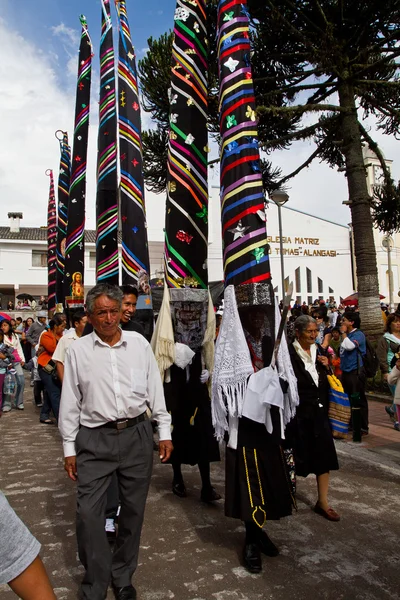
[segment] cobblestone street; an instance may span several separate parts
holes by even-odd
[[[195,469],[184,469],[189,498],[179,499],[171,493],[171,467],[159,464],[156,452],[154,472],[146,512],[138,569],[133,581],[140,600],[261,600],[318,599],[370,600],[399,598],[400,580],[399,562],[400,558],[400,433],[394,432],[381,403],[370,402],[371,433],[360,446],[349,442],[337,442],[341,470],[331,475],[331,504],[341,515],[340,523],[331,523],[312,513],[316,492],[315,478],[298,480],[298,512],[284,521],[268,523],[267,530],[282,552],[278,558],[263,558],[263,573],[251,576],[241,565],[243,530],[241,523],[224,517],[222,503],[208,507],[199,501],[200,479]],[[56,427],[39,424],[38,413],[31,401],[31,388],[27,387],[25,411],[6,413],[0,420],[1,450],[2,459],[0,465],[1,487],[11,504],[42,544],[42,555],[59,600],[76,599],[82,569],[77,558],[75,534],[75,488],[64,472],[60,438]],[[213,481],[219,492],[223,493],[224,472],[222,463],[213,466]],[[14,596],[7,586],[0,586],[0,600],[11,600]]]

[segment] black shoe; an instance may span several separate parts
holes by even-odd
[[[244,547],[243,553],[243,557],[244,565],[250,573],[258,573],[262,571],[262,566],[260,550],[257,544],[253,543],[246,543]]]
[[[201,501],[205,503],[212,503],[212,502],[220,500],[222,498],[220,494],[216,491],[214,487],[209,487],[211,488],[203,488],[201,491]]]
[[[268,536],[265,531],[260,531],[260,537],[258,543],[260,551],[267,556],[274,557],[279,555],[279,551],[278,549]]]
[[[186,488],[183,481],[177,482],[176,483],[173,479],[172,486],[172,490],[175,495],[181,498],[187,497],[187,495]]]
[[[123,587],[117,587],[113,585],[113,589],[116,600],[136,600],[136,596],[137,597],[135,588],[131,585]]]

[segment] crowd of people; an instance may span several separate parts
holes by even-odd
[[[150,347],[135,316],[138,291],[130,286],[117,287],[99,283],[88,293],[85,312],[76,310],[67,331],[67,315],[55,313],[47,324],[46,312],[38,312],[36,319],[2,321],[0,335],[0,390],[8,372],[15,376],[16,390],[12,397],[6,394],[1,398],[3,412],[24,409],[24,365],[31,369],[35,405],[40,408],[39,422],[48,425],[57,424],[62,437],[67,476],[77,484],[77,537],[79,556],[85,570],[81,590],[83,598],[98,600],[105,598],[110,580],[117,600],[131,600],[137,597],[131,580],[138,563],[139,543],[152,466],[154,445],[152,421],[157,422],[159,441],[157,448],[161,462],[172,465],[172,493],[185,499],[186,489],[180,465],[198,465],[202,483],[200,499],[210,504],[222,498],[211,482],[210,463],[221,459],[214,434],[208,382],[213,375],[203,339],[211,321],[217,337],[224,327],[224,310],[216,331],[214,314],[200,330],[200,305],[190,301],[180,302],[173,308],[175,337],[173,365],[161,362],[153,341],[165,340],[161,315]],[[293,304],[287,324],[287,341],[283,339],[298,397],[297,406],[283,433],[278,405],[292,383],[279,378],[267,426],[245,411],[229,435],[226,462],[225,515],[245,522],[243,564],[252,574],[262,571],[262,554],[274,558],[280,551],[264,530],[267,520],[289,516],[296,505],[295,478],[316,475],[315,513],[334,523],[341,517],[329,502],[330,473],[340,468],[328,416],[329,395],[328,374],[335,372],[352,402],[360,409],[362,434],[368,435],[368,405],[365,393],[367,344],[357,311],[337,308],[335,303],[317,302],[312,306]],[[377,348],[381,372],[393,395],[393,405],[386,408],[397,429],[400,413],[400,311],[386,317],[385,330]],[[259,374],[272,363],[273,336],[267,309],[251,306],[239,312],[251,360],[250,371]],[[30,547],[20,546],[20,564],[36,573],[46,599],[54,596],[38,554],[39,546],[3,499],[4,509]],[[0,574],[7,581],[16,581],[15,590],[22,589],[17,582],[24,570],[7,569]],[[108,540],[114,541],[113,553]]]

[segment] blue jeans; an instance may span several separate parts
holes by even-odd
[[[16,375],[17,383],[17,392],[15,402],[17,408],[24,403],[23,398],[25,383],[24,373],[22,367],[20,363],[17,363],[14,365],[17,373]]]
[[[40,420],[42,421],[50,418],[50,412],[52,411],[58,423],[61,392],[61,386],[55,382],[51,374],[47,373],[43,368],[39,366],[39,375],[44,385],[47,394],[44,394],[43,400],[43,404],[40,415]]]
[[[23,371],[22,366],[18,363],[14,363],[14,367],[16,371],[15,377],[17,384],[17,389],[15,398],[13,403],[13,398],[5,393],[3,399],[3,409],[10,410],[13,404],[17,407],[23,406],[23,396],[25,384],[25,380]]]

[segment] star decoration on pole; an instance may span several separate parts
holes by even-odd
[[[239,220],[237,226],[233,229],[229,229],[229,233],[230,232],[234,234],[233,242],[240,238],[244,237],[245,233],[251,228],[248,226],[243,226],[241,220]]]

